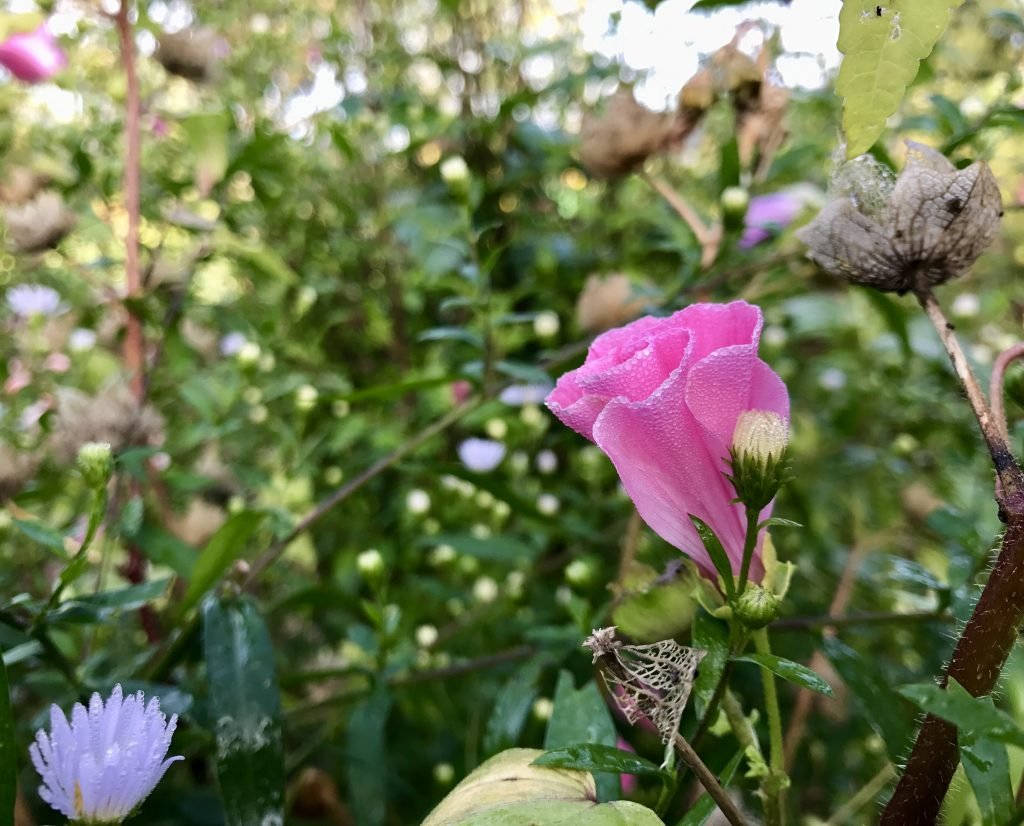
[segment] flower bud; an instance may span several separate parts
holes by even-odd
[[[749,194],[746,189],[736,186],[730,186],[723,190],[720,197],[720,201],[726,226],[731,229],[741,227],[750,202]]]
[[[755,630],[762,628],[770,623],[778,616],[781,600],[769,590],[757,584],[749,584],[745,591],[736,601],[734,609],[735,614],[748,629]]]
[[[298,410],[304,412],[310,412],[316,405],[318,397],[318,390],[312,385],[306,384],[299,387],[295,392],[295,405]]]
[[[376,580],[383,574],[385,565],[383,557],[377,549],[369,549],[358,554],[356,562],[358,570],[365,580]]]
[[[775,412],[760,410],[747,410],[739,416],[734,432],[730,455],[732,474],[729,478],[735,489],[739,500],[748,507],[759,511],[769,504],[787,477],[785,454],[788,438],[788,424]]]
[[[102,442],[87,442],[79,450],[77,458],[77,465],[80,473],[90,487],[98,489],[105,487],[113,472],[113,456],[110,444]]]

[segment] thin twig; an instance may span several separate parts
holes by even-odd
[[[999,429],[1005,441],[1008,445],[1010,440],[1005,411],[1004,386],[1006,368],[1014,361],[1024,357],[1024,343],[1018,343],[1000,353],[993,365],[990,381],[989,394],[994,422]]]
[[[877,797],[881,792],[896,775],[896,771],[891,762],[887,764],[873,777],[851,798],[833,814],[825,824],[825,826],[845,826],[858,811]]]
[[[706,269],[711,266],[717,256],[722,238],[721,226],[707,226],[697,213],[681,195],[664,181],[641,171],[640,177],[652,187],[673,209],[687,225],[693,233],[702,249],[701,266]]]
[[[820,627],[828,629],[861,625],[896,623],[901,622],[929,622],[954,623],[956,619],[952,615],[941,611],[919,612],[875,612],[846,615],[799,616],[780,619],[772,623],[772,630],[793,630]]]
[[[353,479],[341,486],[299,521],[288,534],[278,540],[265,551],[253,565],[243,585],[243,590],[249,590],[266,569],[273,563],[296,538],[307,530],[334,508],[374,478],[434,436],[442,432],[478,406],[481,399],[473,399],[455,407],[444,416],[432,423],[373,464]]]
[[[992,411],[956,337],[953,325],[949,322],[931,289],[924,286],[915,293],[926,314],[933,324],[948,354],[955,372],[960,379],[992,459],[1001,487],[1000,497],[1011,496],[1021,491],[1024,484],[1020,468],[1012,454]]]
[[[123,359],[136,400],[142,401],[145,391],[144,363],[145,345],[141,320],[130,302],[141,297],[142,287],[139,260],[140,197],[141,185],[141,137],[140,124],[141,108],[138,77],[136,70],[133,29],[130,18],[131,0],[122,0],[115,19],[119,36],[122,66],[126,83],[124,186],[124,197],[128,220],[125,243],[125,265],[126,329],[123,347]]]
[[[687,741],[681,735],[675,734],[674,745],[682,760],[691,770],[717,805],[723,814],[732,826],[746,826],[747,822],[732,799],[720,784],[717,778],[703,762]]]

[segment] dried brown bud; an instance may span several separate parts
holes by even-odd
[[[796,234],[809,248],[809,256],[825,270],[838,277],[884,291],[903,292],[926,289],[962,275],[991,243],[998,231],[1002,208],[998,185],[988,166],[981,160],[959,171],[940,152],[910,142],[906,165],[894,186],[886,171],[865,156],[842,166],[833,180],[833,198],[810,224]]]
[[[66,208],[63,197],[55,191],[42,191],[22,206],[8,207],[4,212],[8,243],[13,252],[28,253],[37,252],[54,247],[65,237],[75,224],[76,219],[75,214]]]
[[[737,109],[743,109],[756,103],[760,96],[760,91],[763,80],[763,74],[756,61],[731,44],[721,48],[711,55],[709,65],[717,90],[732,95]]]
[[[6,168],[0,175],[0,201],[10,205],[20,205],[32,198],[44,186],[46,181],[44,177],[28,167],[14,165]]]
[[[595,274],[589,276],[577,302],[576,309],[577,324],[583,330],[589,332],[601,332],[624,324],[640,315],[648,302],[642,297],[637,295],[629,278],[623,274],[615,274],[604,277]]]
[[[629,89],[622,89],[612,97],[604,114],[599,116],[589,113],[584,117],[581,130],[580,156],[584,166],[595,178],[618,178],[643,165],[647,158],[665,150],[682,138],[684,131],[679,120],[672,114],[652,112],[638,103]]]
[[[712,72],[706,68],[697,72],[682,88],[678,97],[679,108],[684,111],[688,110],[702,112],[708,109],[715,103],[718,93]]]
[[[218,61],[227,48],[225,42],[215,30],[207,28],[189,28],[178,32],[161,34],[154,57],[169,72],[197,83],[209,82],[214,78]]]

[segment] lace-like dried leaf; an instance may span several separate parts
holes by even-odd
[[[622,689],[621,693],[612,691],[616,703],[632,725],[645,716],[653,723],[666,745],[673,740],[678,729],[682,714],[688,701],[700,662],[706,654],[705,650],[682,646],[670,639],[647,645],[625,645],[615,639],[615,627],[596,630],[583,644],[594,652],[594,661],[599,662],[606,681],[613,690],[617,686]]]
[[[796,234],[809,248],[809,256],[830,274],[885,291],[903,292],[938,285],[963,274],[991,243],[998,231],[1002,207],[997,183],[988,166],[981,160],[959,171],[945,157],[930,148],[911,143],[906,166],[886,198],[886,184],[852,183],[856,176],[839,187],[836,196],[809,225]]]

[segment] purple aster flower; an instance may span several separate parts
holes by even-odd
[[[18,317],[25,318],[39,315],[46,316],[52,316],[64,310],[59,293],[53,289],[42,285],[20,284],[7,290],[6,299],[8,306]]]
[[[159,700],[153,697],[147,705],[142,691],[123,700],[121,686],[117,684],[105,705],[98,692],[92,695],[88,710],[82,704],[74,704],[70,724],[58,705],[51,706],[51,733],[37,732],[36,741],[30,748],[30,756],[43,781],[39,796],[70,820],[91,824],[120,824],[152,791],[172,762],[184,759],[180,755],[165,759],[177,721],[176,714],[168,722],[159,707]]]
[[[219,347],[221,354],[226,357],[237,355],[248,342],[246,337],[242,332],[234,331],[224,335],[220,340]]]
[[[514,406],[521,406],[533,404],[537,405],[541,404],[554,387],[550,384],[539,384],[511,385],[502,390],[499,397],[500,401],[507,405]]]
[[[769,239],[786,227],[799,215],[804,206],[804,201],[795,193],[785,190],[751,198],[745,218],[745,229],[739,243],[741,248],[748,249]]]
[[[458,452],[460,459],[467,469],[476,472],[488,472],[494,470],[502,461],[507,450],[503,443],[491,440],[478,438],[470,438],[463,441],[458,447]]]

